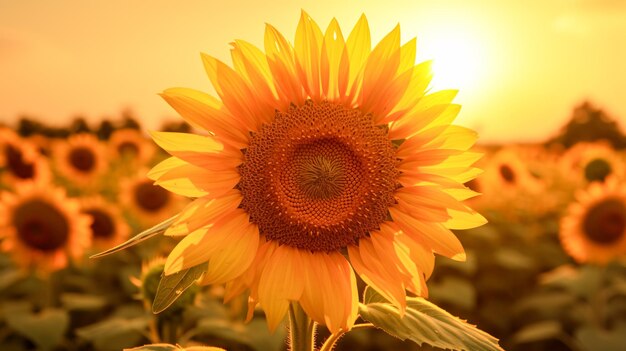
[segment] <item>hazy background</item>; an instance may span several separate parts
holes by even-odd
[[[527,141],[542,140],[553,134],[569,119],[574,106],[588,99],[626,127],[626,0],[552,0],[515,2],[494,0],[398,1],[387,0],[351,1],[324,0],[216,1],[129,1],[113,0],[98,2],[71,0],[42,1],[28,0],[0,0],[0,122],[13,123],[21,114],[39,118],[51,124],[64,124],[80,113],[92,121],[119,115],[121,110],[128,108],[149,128],[156,128],[164,118],[175,118],[175,113],[156,94],[167,87],[182,86],[213,91],[202,67],[199,52],[206,52],[230,63],[229,42],[238,37],[262,47],[264,23],[271,23],[292,41],[301,9],[305,9],[324,29],[332,17],[338,18],[346,37],[362,12],[368,16],[374,44],[397,24],[401,25],[403,42],[417,36],[418,60],[435,58],[435,88],[460,88],[458,102],[464,106],[458,121],[479,131],[483,141]]]

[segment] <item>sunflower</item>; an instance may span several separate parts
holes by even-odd
[[[317,24],[303,11],[293,46],[270,24],[265,29],[265,52],[244,41],[235,39],[231,52],[234,68],[210,56],[202,55],[204,66],[220,99],[195,90],[183,88],[166,89],[161,96],[192,125],[210,132],[208,136],[180,133],[153,132],[154,141],[173,156],[156,166],[149,174],[157,183],[174,192],[196,198],[181,213],[165,234],[184,237],[168,256],[165,267],[166,276],[199,264],[207,264],[201,284],[227,284],[227,299],[248,292],[251,309],[260,303],[273,330],[281,322],[291,302],[298,302],[311,318],[334,332],[350,329],[357,316],[358,299],[355,274],[403,310],[406,304],[406,291],[423,296],[427,294],[425,282],[434,267],[434,252],[458,260],[465,260],[464,248],[451,230],[483,225],[485,219],[459,201],[474,194],[462,185],[481,172],[473,166],[481,154],[467,151],[477,139],[473,131],[451,124],[461,108],[452,102],[457,91],[442,91],[425,95],[431,78],[430,61],[415,65],[415,39],[401,45],[398,25],[371,50],[369,26],[363,15],[346,40],[334,18],[323,34]]]
[[[624,160],[612,147],[608,142],[595,142],[593,143],[579,143],[575,145],[563,156],[562,165],[564,174],[572,181],[577,184],[583,184],[598,181],[602,182],[611,175],[622,177],[624,174]]]
[[[120,129],[113,132],[108,142],[109,149],[109,153],[112,159],[118,159],[127,162],[133,162],[136,168],[147,165],[148,163],[154,155],[155,151],[154,144],[150,143],[148,139],[138,130],[129,128]]]
[[[590,262],[604,264],[619,256],[626,254],[626,184],[618,181],[616,177],[610,177],[604,182],[595,182],[589,185],[588,189],[579,191],[576,195],[577,200],[568,207],[567,214],[560,220],[560,239],[565,251],[577,261],[581,263]]]
[[[490,184],[490,187],[485,187],[484,191],[498,193],[499,196],[512,197],[519,195],[521,193],[538,193],[542,188],[541,181],[531,174],[527,165],[528,162],[520,157],[520,151],[524,148],[513,146],[508,146],[498,151],[486,160],[485,173],[481,180],[485,184]]]
[[[46,182],[50,180],[51,176],[49,165],[45,157],[40,155],[35,145],[24,139],[11,130],[5,128],[0,130],[0,166],[3,170],[0,179],[1,183],[8,185],[12,185],[24,182],[34,181],[41,182]]]
[[[130,229],[122,215],[120,210],[117,206],[106,201],[101,197],[95,196],[80,199],[81,208],[81,212],[91,217],[92,221],[90,228],[93,244],[101,248],[111,247],[121,243],[127,239],[130,232]]]
[[[90,244],[89,226],[92,219],[81,213],[79,203],[73,199],[67,198],[62,188],[51,188],[49,184],[41,182],[37,183],[27,182],[16,186],[15,193],[3,192],[0,196],[0,226],[3,236],[2,247],[3,251],[11,253],[18,264],[24,267],[33,267],[41,271],[52,271],[66,267],[69,257],[79,259]]]
[[[71,182],[81,186],[94,187],[101,179],[102,175],[106,172],[108,165],[106,158],[106,150],[102,144],[95,135],[87,133],[71,135],[66,141],[60,141],[55,144],[54,151],[54,155],[55,165],[60,175]]]
[[[162,221],[171,216],[173,212],[178,211],[184,206],[184,198],[176,194],[172,194],[161,187],[154,185],[152,180],[145,176],[146,171],[142,170],[134,176],[122,181],[120,195],[120,202],[123,207],[129,210],[130,214],[143,226],[152,226]]]

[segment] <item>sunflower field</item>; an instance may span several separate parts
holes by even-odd
[[[398,26],[370,50],[368,22],[363,15],[345,41],[335,20],[323,31],[303,11],[293,46],[272,26],[267,27],[265,52],[242,40],[232,43],[233,68],[207,54],[201,58],[219,98],[189,88],[168,88],[161,95],[186,122],[171,122],[157,131],[144,130],[141,120],[130,116],[92,126],[81,118],[62,128],[30,119],[0,128],[0,350],[146,350],[258,350],[452,350],[609,351],[626,349],[626,141],[615,122],[587,102],[576,108],[571,122],[555,137],[542,143],[494,145],[481,143],[474,131],[452,123],[459,111],[454,91],[429,92],[430,63],[415,64],[414,40],[401,45]]]

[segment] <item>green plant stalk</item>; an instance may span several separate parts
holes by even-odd
[[[344,335],[348,332],[348,331],[341,330],[336,333],[331,334],[331,335],[324,343],[320,349],[320,351],[331,351],[334,347],[337,341]],[[376,328],[372,323],[364,323],[362,324],[357,324],[352,327],[349,331],[352,331],[357,329]]]
[[[315,344],[316,325],[314,321],[311,320],[302,308],[297,302],[292,302],[289,307],[289,351],[313,351]]]

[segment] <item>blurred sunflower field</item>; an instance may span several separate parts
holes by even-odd
[[[247,300],[237,299],[223,305],[223,286],[190,287],[170,306],[161,306],[155,315],[152,306],[167,255],[177,243],[176,237],[157,237],[123,251],[97,259],[89,258],[172,216],[190,201],[165,191],[146,176],[148,170],[167,156],[143,132],[140,123],[128,116],[117,121],[106,121],[94,128],[79,118],[66,128],[51,128],[28,119],[0,130],[0,158],[2,250],[0,257],[0,343],[2,350],[119,350],[151,343],[218,346],[231,350],[285,350],[285,327],[271,333],[260,310],[245,324]],[[456,231],[467,253],[467,262],[462,263],[438,256],[436,270],[428,282],[429,300],[499,338],[506,350],[623,350],[626,340],[626,190],[624,140],[614,122],[588,103],[580,105],[573,115],[587,118],[573,118],[557,137],[538,145],[479,145],[474,148],[485,156],[476,163],[485,173],[464,185],[481,194],[465,201],[487,217],[489,223],[474,229]],[[340,350],[429,350],[434,348],[403,342],[376,330],[362,330],[342,338],[336,348]],[[161,130],[190,132],[189,126],[170,122]]]

